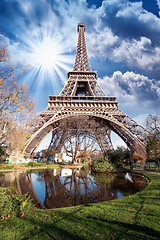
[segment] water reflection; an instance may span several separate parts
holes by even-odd
[[[93,203],[103,201],[115,199],[128,195],[132,194],[138,191],[143,188],[147,184],[144,178],[138,175],[132,175],[133,183],[125,178],[125,174],[99,174],[93,175],[85,169],[54,169],[52,170],[47,170],[31,172],[23,172],[0,173],[0,186],[15,186],[17,194],[23,194],[29,192],[33,200],[37,207],[54,208],[58,208],[78,205],[83,204]]]

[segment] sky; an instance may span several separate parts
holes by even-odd
[[[148,114],[160,115],[160,8],[160,0],[145,0],[141,1],[135,0],[64,0],[0,0],[0,38],[7,42],[9,51],[11,58],[15,65],[27,68],[24,74],[18,78],[19,82],[29,85],[32,97],[36,102],[38,113],[46,108],[49,95],[58,95],[63,87],[67,80],[67,73],[73,69],[76,51],[77,39],[78,35],[77,30],[77,24],[81,22],[85,23],[86,29],[85,34],[89,60],[92,70],[97,72],[98,75],[97,80],[107,96],[113,96],[117,97],[118,105],[121,110],[139,123],[145,126],[145,120]]]

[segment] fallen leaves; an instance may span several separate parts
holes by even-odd
[[[8,216],[1,216],[0,219],[2,221],[7,219],[10,218],[10,215],[6,215]]]

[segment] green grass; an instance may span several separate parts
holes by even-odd
[[[28,213],[21,218],[15,217],[0,222],[0,239],[8,240],[9,239],[31,239],[35,240],[46,239],[63,239],[68,240],[75,239],[89,240],[102,239],[109,240],[113,239],[118,240],[153,240],[160,240],[160,175],[145,173],[145,175],[151,180],[144,190],[136,194],[130,196],[115,200],[83,206],[79,206],[68,208],[49,210],[35,210],[34,212]]]
[[[61,166],[60,164],[48,163],[50,164],[42,163],[34,163],[33,166],[27,163],[25,164],[0,164],[0,172],[3,172],[5,170],[12,170],[25,169],[23,170],[33,168],[35,169],[38,168],[56,168]]]
[[[1,169],[5,170],[9,170],[14,168],[14,166],[9,164],[1,164],[0,166],[0,170],[3,170]]]
[[[22,170],[33,168],[35,169],[40,168],[57,168],[69,166],[70,168],[70,166],[74,166],[73,164],[67,163],[58,163],[56,164],[51,162],[47,163],[43,163],[29,162],[30,163],[18,164],[0,164],[0,172],[3,172],[5,170],[13,170],[24,169]],[[88,166],[88,163],[77,163],[76,166]]]

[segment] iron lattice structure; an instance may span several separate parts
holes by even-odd
[[[59,128],[52,132],[52,139],[49,148],[52,149],[56,150],[56,152],[60,152],[64,145],[65,145],[65,140],[66,142],[69,138],[70,143],[68,144],[72,143],[70,138],[74,137],[78,140],[76,141],[82,143],[82,138],[84,142],[83,151],[85,151],[88,149],[87,145],[91,146],[93,151],[98,151],[98,149],[102,152],[105,153],[107,148],[108,149],[113,149],[113,145],[112,144],[110,134],[111,136],[111,130],[103,120],[96,119],[92,117],[86,116],[81,116],[79,119],[79,116],[75,116],[64,120],[61,120],[59,127]],[[87,141],[88,139],[88,138],[92,141]],[[86,145],[86,142],[90,143]],[[98,144],[98,148],[97,147]]]
[[[144,156],[145,156],[145,137],[147,132],[145,128],[144,128],[118,108],[118,102],[116,101],[116,97],[107,97],[99,85],[96,79],[97,74],[91,70],[88,59],[85,38],[85,25],[81,22],[78,26],[78,40],[76,56],[73,71],[68,73],[68,80],[66,84],[59,95],[60,96],[49,96],[48,106],[45,110],[41,112],[33,122],[34,129],[33,133],[27,142],[23,154],[29,156],[33,155],[41,142],[51,131],[52,133],[52,138],[50,146],[56,149],[58,148],[57,142],[60,148],[65,140],[65,131],[60,134],[59,125],[61,120],[76,116],[84,116],[96,119],[97,122],[103,120],[103,126],[100,126],[101,132],[99,141],[101,141],[101,146],[103,151],[113,148],[110,136],[111,132],[112,131],[119,135],[121,138],[127,145],[132,152],[136,152]],[[91,135],[96,136],[95,131]]]

